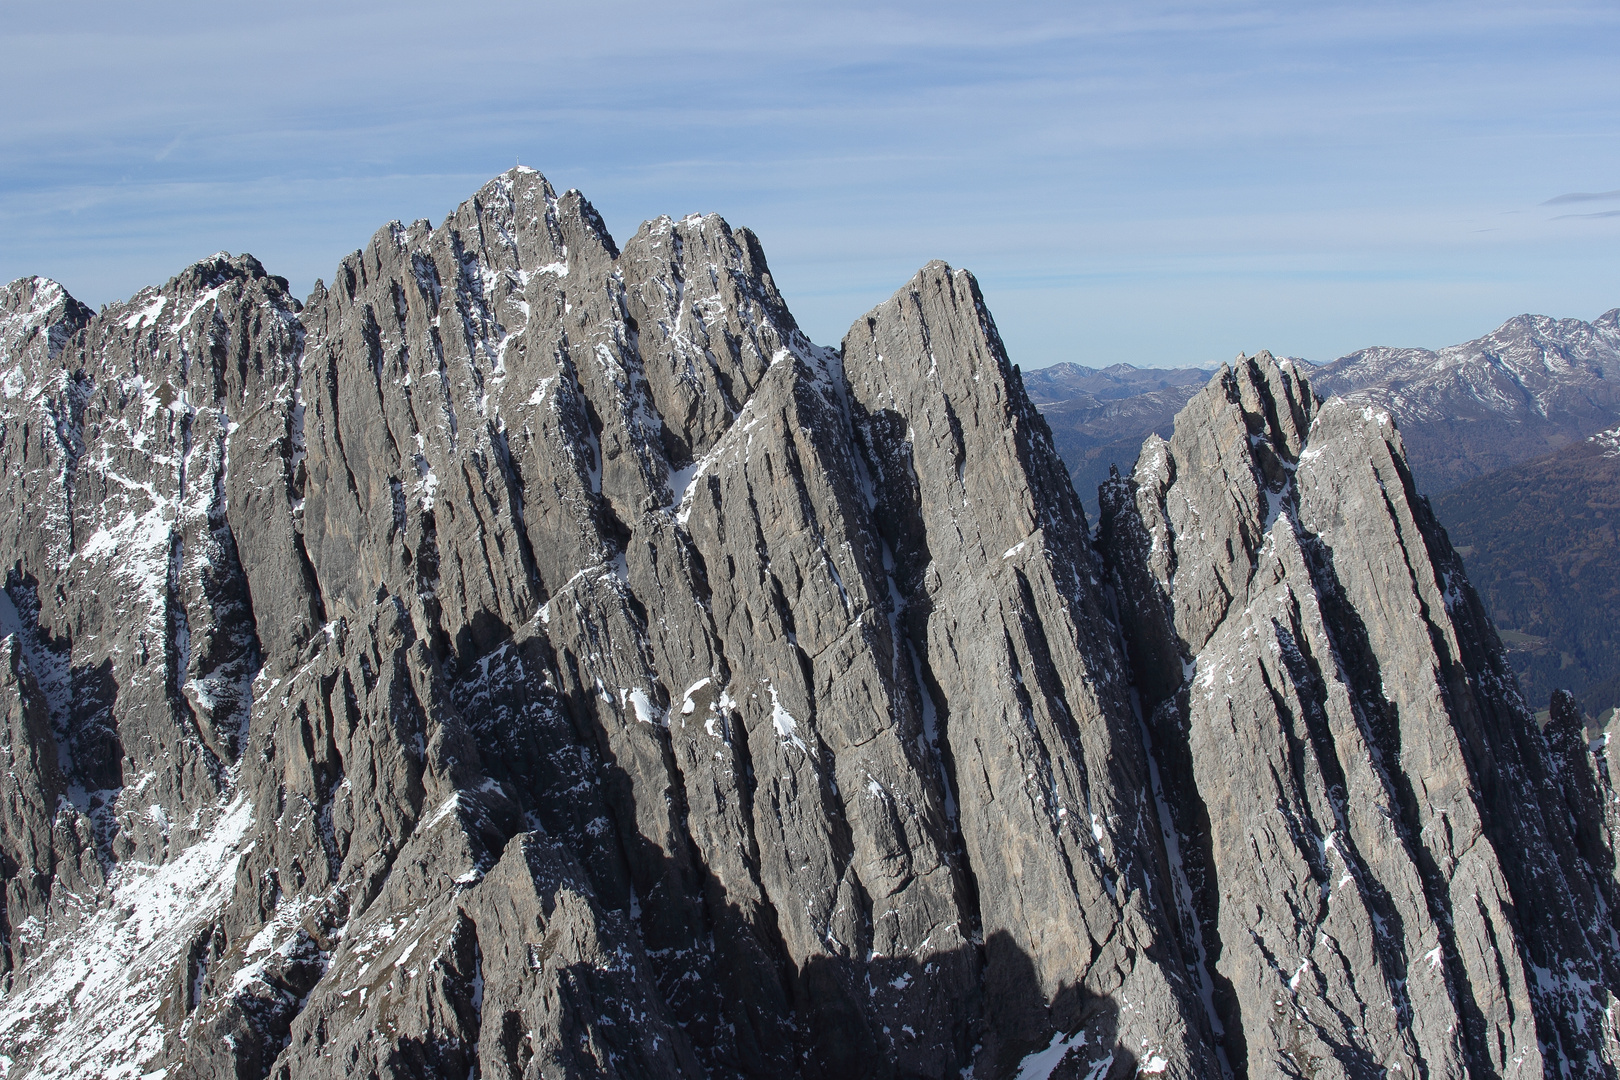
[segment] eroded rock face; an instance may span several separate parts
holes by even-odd
[[[585,199],[519,169],[490,182],[441,225],[387,226],[300,305],[250,257],[219,256],[95,315],[41,280],[13,283],[0,306],[6,370],[0,448],[11,506],[0,674],[0,866],[6,881],[3,1040],[14,1076],[168,1069],[171,1076],[1014,1076],[1207,1076],[1412,1069],[1530,1074],[1607,1048],[1612,870],[1593,871],[1610,833],[1580,831],[1602,781],[1560,764],[1519,704],[1492,632],[1408,477],[1388,422],[1319,402],[1296,372],[1260,357],[1222,375],[1106,497],[1102,552],[971,276],[936,263],[855,324],[837,351],[812,345],[793,323],[753,236],[712,216],[649,222],[620,250]]]
[[[1103,535],[1133,658],[1137,658],[1188,882],[1189,936],[1196,939],[1230,1058],[1253,1074],[1373,1075],[1395,1070],[1441,1075],[1607,1075],[1612,1068],[1613,904],[1559,792],[1559,765],[1515,690],[1498,641],[1428,505],[1415,493],[1392,421],[1372,408],[1316,400],[1300,367],[1262,355],[1238,360],[1187,406],[1169,443],[1149,441],[1134,475],[1105,489]]]

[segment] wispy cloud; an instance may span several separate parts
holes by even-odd
[[[1486,294],[1517,311],[1588,314],[1620,300],[1620,269],[1605,246],[1609,227],[1553,226],[1535,198],[1572,182],[1566,163],[1620,177],[1620,84],[1613,77],[1620,11],[1613,1],[1327,0],[1305,6],[1272,0],[1033,0],[992,11],[978,0],[825,0],[813,5],[760,4],[755,0],[616,0],[607,8],[527,0],[487,0],[476,19],[436,0],[281,0],[273,6],[188,1],[152,9],[103,0],[7,7],[7,64],[1,66],[0,279],[45,272],[91,303],[127,295],[216,249],[249,250],[302,291],[391,217],[437,219],[518,157],[562,187],[581,187],[622,240],[651,216],[713,210],[761,235],[776,279],[816,340],[836,341],[854,318],[935,256],[980,273],[1020,363],[1182,362],[1260,346],[1325,358],[1371,342],[1462,340],[1501,319],[1475,315]],[[1606,212],[1615,193],[1559,195],[1554,213]],[[1407,332],[1429,316],[1446,331]]]
[[[1620,209],[1588,213],[1558,215],[1552,220],[1583,219],[1592,219],[1620,217]]]
[[[1542,205],[1555,205],[1599,201],[1611,201],[1620,199],[1620,189],[1612,191],[1593,193],[1578,192],[1562,194],[1546,201]],[[1581,216],[1597,216],[1595,215],[1577,215]]]
[[[153,157],[153,162],[161,162],[165,160],[177,149],[181,146],[188,132],[183,130],[161,148]]]

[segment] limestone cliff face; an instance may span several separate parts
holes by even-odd
[[[1388,420],[1316,399],[1298,372],[1260,356],[1220,375],[1130,479],[1107,488],[1098,543],[970,274],[933,263],[828,350],[798,331],[753,236],[712,216],[649,222],[620,250],[585,199],[518,169],[487,185],[440,225],[387,226],[301,304],[249,257],[217,256],[97,314],[42,279],[14,282],[0,299],[6,586],[0,610],[0,869],[6,878],[0,1044],[8,1075],[330,1076],[1078,1076],[1369,1075],[1397,1065],[1433,1075],[1606,1074],[1615,970],[1610,794],[1591,751],[1551,748],[1523,709],[1490,626],[1409,478]]]
[[[1226,368],[1181,414],[1172,440],[1150,440],[1133,476],[1104,489],[1102,535],[1160,761],[1188,882],[1184,938],[1195,942],[1231,1060],[1258,1074],[1608,1075],[1614,1066],[1612,886],[1576,840],[1589,815],[1564,805],[1558,762],[1519,698],[1498,640],[1441,529],[1415,491],[1389,414],[1315,397],[1301,368],[1262,354]]]

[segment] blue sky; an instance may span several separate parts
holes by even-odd
[[[485,180],[519,160],[590,197],[621,241],[646,217],[711,210],[758,233],[788,302],[813,338],[828,344],[932,257],[975,270],[1017,363],[1210,364],[1259,347],[1322,361],[1371,343],[1437,346],[1474,337],[1520,311],[1590,318],[1620,302],[1620,4],[1364,3],[1006,4],[546,3],[0,3],[0,280],[44,273],[93,305],[121,298],[216,250],[250,251],[302,293],[389,219],[441,218]]]

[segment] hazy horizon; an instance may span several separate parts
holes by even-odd
[[[1059,362],[1206,367],[1259,348],[1322,362],[1371,345],[1438,347],[1475,338],[1521,312],[1588,320],[1620,304],[1620,80],[1613,78],[1620,10],[1607,5],[1185,3],[1115,8],[1037,3],[1006,12],[942,2],[924,18],[899,5],[822,4],[811,10],[723,2],[671,8],[637,2],[589,8],[492,3],[472,13],[423,4],[241,9],[205,3],[8,8],[7,120],[0,127],[0,280],[41,273],[93,306],[129,296],[219,249],[251,252],[301,296],[390,219],[439,221],[486,180],[520,161],[590,198],[621,243],[648,217],[712,211],[759,234],[779,287],[812,339],[834,345],[852,322],[935,257],[976,272],[1015,362],[1030,370]]]

